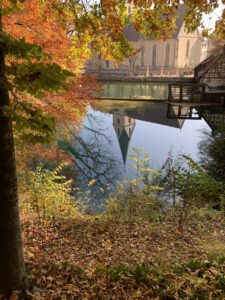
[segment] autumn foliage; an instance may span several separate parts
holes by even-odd
[[[55,12],[53,13],[52,7],[49,2],[44,2],[37,0],[26,0],[22,6],[21,4],[21,10],[18,10],[8,16],[3,17],[3,22],[4,30],[8,33],[13,37],[17,39],[25,38],[26,42],[35,44],[43,46],[45,52],[51,55],[51,61],[58,63],[68,65],[68,66],[73,63],[69,59],[69,54],[71,43],[68,34],[67,36],[66,26],[64,26]],[[75,67],[71,65],[71,67]]]
[[[53,115],[59,121],[75,123],[83,116],[86,110],[87,101],[93,96],[93,91],[99,89],[93,77],[79,75],[84,62],[80,57],[79,62],[71,58],[71,51],[72,46],[71,39],[68,33],[68,23],[64,22],[65,13],[55,6],[54,1],[49,1],[45,2],[37,0],[27,0],[21,5],[21,9],[10,14],[10,18],[7,14],[3,19],[4,31],[16,40],[23,40],[28,43],[40,46],[44,54],[42,59],[32,59],[33,63],[37,62],[52,64],[56,64],[65,69],[71,72],[70,79],[65,82],[56,94],[50,91],[44,91],[40,97],[33,97],[32,95],[18,91],[14,91],[12,95],[13,100],[19,102],[23,108],[22,102],[30,103],[33,109],[39,108],[45,113]],[[39,74],[34,72],[29,78],[33,86],[39,79]],[[16,62],[15,58],[9,56],[7,60],[7,64],[12,66]],[[25,59],[19,59],[18,63],[23,63]],[[25,113],[29,111],[27,109]]]

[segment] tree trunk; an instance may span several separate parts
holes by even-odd
[[[9,95],[6,82],[5,69],[5,58],[4,49],[0,48],[0,126],[0,294],[3,294],[7,296],[13,291],[22,290],[25,283],[25,278],[21,232],[18,207],[18,203],[17,180],[15,162],[14,143],[13,138],[12,123],[9,117],[4,116],[3,112],[3,108],[9,106]],[[2,33],[1,16],[0,17],[0,34]]]

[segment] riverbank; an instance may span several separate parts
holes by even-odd
[[[200,102],[202,103],[196,102],[188,102],[190,101],[181,102],[169,101],[165,99],[161,99],[143,98],[120,98],[122,99],[106,97],[102,97],[94,100],[91,102],[98,101],[114,101],[114,102],[118,101],[119,103],[127,101],[136,103],[138,106],[138,103],[152,103],[150,102],[157,103],[161,103],[173,105],[183,107],[181,106],[187,107],[191,107],[196,106],[194,107],[215,106],[219,107],[219,103],[217,102],[214,103],[210,102]],[[223,107],[222,103],[221,102],[221,107]]]
[[[176,222],[169,218],[152,222],[138,220],[128,221],[116,221],[106,218],[90,217],[62,219],[42,220],[30,216],[23,216],[22,221],[26,263],[31,285],[28,299],[225,299],[225,276],[222,256],[225,252],[225,219],[221,212],[202,210],[194,213],[192,218],[182,232],[179,231]]]
[[[97,80],[101,82],[109,81],[110,82],[130,82],[141,83],[145,82],[154,83],[192,83],[194,79],[193,77],[180,77],[176,76],[172,77],[166,77],[160,76],[154,77],[134,76],[107,76],[103,75],[105,76],[100,77],[102,76],[97,77]]]

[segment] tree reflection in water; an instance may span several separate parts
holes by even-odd
[[[203,137],[200,143],[199,144],[200,164],[207,170],[208,174],[214,178],[219,181],[224,181],[225,183],[225,123],[224,123],[211,133],[207,131],[203,131]]]
[[[126,166],[126,158],[128,154],[129,145],[135,125],[140,121],[144,121],[148,123],[163,125],[174,128],[182,129],[185,122],[193,120],[200,120],[204,119],[203,124],[207,123],[213,130],[213,136],[209,128],[200,144],[201,164],[208,170],[209,174],[218,180],[224,180],[225,175],[224,154],[224,129],[219,133],[218,128],[218,124],[225,119],[225,112],[220,108],[193,107],[186,106],[158,104],[142,104],[137,107],[129,106],[124,108],[113,102],[112,106],[102,103],[98,103],[97,114],[92,112],[91,115],[87,115],[78,135],[71,130],[72,142],[64,141],[60,142],[61,147],[71,154],[78,173],[80,191],[84,191],[83,195],[88,192],[91,200],[92,207],[97,206],[100,200],[103,204],[110,191],[114,190],[115,185],[124,178],[125,171],[129,175],[129,165]],[[119,145],[121,153],[118,153],[118,149],[117,145]],[[110,114],[110,119],[105,114],[106,112]],[[218,175],[213,174],[213,169]],[[189,139],[189,143],[194,142]],[[114,129],[113,133],[111,125]]]
[[[202,131],[202,139],[199,144],[199,148],[200,162],[203,167],[207,170],[208,174],[214,178],[219,181],[225,181],[225,110],[221,107],[216,108],[205,109],[207,108],[200,109],[201,114],[211,128],[212,130],[211,132],[207,131]]]
[[[118,160],[114,156],[111,150],[111,144],[112,142],[111,137],[106,135],[105,132],[108,128],[101,128],[102,124],[101,119],[89,114],[86,118],[86,125],[82,125],[79,135],[69,129],[73,139],[74,143],[72,143],[67,140],[63,140],[59,141],[60,147],[69,153],[72,157],[76,168],[78,172],[78,187],[84,197],[84,193],[90,198],[91,206],[95,206],[94,210],[96,211],[96,206],[99,206],[102,200],[106,198],[111,189],[115,186],[120,176]]]

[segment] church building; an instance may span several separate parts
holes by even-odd
[[[130,57],[125,62],[120,64],[119,68],[111,61],[106,61],[97,59],[91,62],[87,65],[87,69],[91,74],[91,71],[98,71],[99,75],[110,75],[110,74],[142,76],[155,76],[186,74],[191,73],[194,67],[207,57],[207,42],[202,37],[198,29],[191,33],[188,33],[185,27],[184,19],[186,7],[184,4],[179,6],[178,12],[179,17],[176,21],[176,30],[171,38],[166,40],[157,40],[151,37],[144,37],[134,29],[133,23],[131,24],[124,29],[124,33],[127,39],[135,48],[139,50],[137,54]],[[128,12],[132,14],[132,5],[128,5]]]

